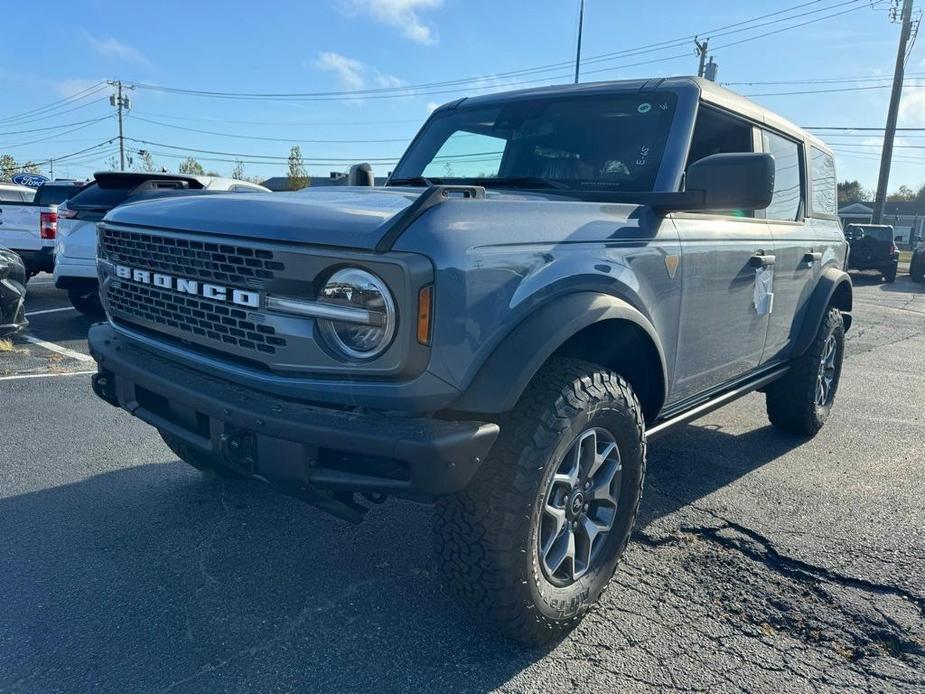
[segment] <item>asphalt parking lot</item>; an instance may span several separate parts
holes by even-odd
[[[361,526],[350,526],[252,483],[209,480],[173,457],[152,429],[94,398],[88,384],[85,333],[91,321],[73,312],[45,275],[30,283],[31,328],[0,355],[0,692],[530,691],[923,691],[925,685],[925,289],[903,274],[893,286],[856,276],[855,318],[834,417],[812,442],[783,436],[768,426],[762,396],[755,393],[660,440],[650,447],[649,474],[638,531],[602,603],[569,638],[545,650],[521,649],[489,638],[445,600],[431,565],[429,508],[394,500],[372,510]]]

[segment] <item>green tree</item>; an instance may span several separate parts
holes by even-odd
[[[40,169],[38,165],[32,162],[18,163],[12,155],[4,154],[0,156],[0,181],[9,182],[14,175],[18,173],[29,173],[36,174],[40,173]]]
[[[205,175],[205,168],[193,157],[186,157],[180,164],[178,168],[179,173],[198,175]]]
[[[288,160],[288,186],[290,190],[298,190],[306,187],[311,184],[307,173],[302,156],[300,147],[294,144],[291,148]]]
[[[869,201],[872,197],[869,191],[863,188],[858,180],[838,182],[838,203],[849,203]]]

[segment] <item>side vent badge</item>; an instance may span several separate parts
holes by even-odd
[[[678,255],[666,255],[664,259],[668,274],[671,279],[674,279],[680,260]]]

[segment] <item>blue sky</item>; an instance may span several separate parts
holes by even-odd
[[[56,176],[83,177],[105,166],[114,145],[93,148],[117,135],[115,119],[100,81],[117,78],[140,85],[129,93],[134,103],[124,128],[131,148],[153,151],[155,161],[175,171],[181,157],[192,154],[207,168],[227,174],[240,154],[248,175],[283,175],[290,144],[299,144],[313,174],[345,169],[350,161],[382,161],[374,169],[384,175],[434,105],[467,94],[570,81],[575,47],[578,0],[329,0],[219,3],[161,0],[157,3],[47,0],[33,3],[10,3],[3,9],[3,40],[0,50],[0,148],[21,160],[40,160],[90,150],[57,163]],[[889,21],[887,0],[870,9],[870,0],[725,0],[695,3],[685,0],[586,0],[583,81],[695,73],[697,61],[689,34],[711,35],[720,82],[749,95],[802,126],[883,126],[886,110],[899,28]],[[840,179],[857,178],[872,188],[876,180],[878,133],[827,132],[822,136],[837,149]],[[925,131],[901,136],[890,187],[925,184]],[[900,126],[925,128],[925,53],[916,45],[908,62],[908,87],[902,103]],[[202,97],[153,89],[149,86],[232,93],[328,93],[310,98],[261,100]],[[392,90],[357,96],[341,92],[372,89]],[[560,67],[511,75],[504,74],[562,63]],[[716,31],[764,15],[765,19]],[[416,85],[450,82],[459,83],[425,88]],[[209,150],[223,154],[193,153],[187,149]]]

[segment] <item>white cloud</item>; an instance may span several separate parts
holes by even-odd
[[[365,89],[370,84],[382,88],[391,88],[402,87],[405,83],[399,78],[382,72],[357,60],[335,52],[328,51],[319,53],[317,58],[309,64],[316,69],[335,74],[344,87],[353,90]]]
[[[344,7],[348,14],[354,15],[359,14],[366,15],[383,24],[399,29],[404,37],[416,42],[424,44],[436,44],[438,40],[434,29],[420,18],[420,13],[440,8],[444,0],[349,0]]]
[[[312,65],[317,69],[328,72],[333,72],[344,85],[352,89],[360,89],[364,87],[365,83],[363,75],[364,67],[361,62],[335,52],[321,52]]]
[[[426,106],[427,112],[429,114],[436,110],[441,104],[437,102],[428,102]]]
[[[135,63],[149,68],[153,67],[153,63],[139,51],[137,49],[110,36],[102,37],[95,37],[85,31],[85,36],[95,50],[102,56],[130,63]]]
[[[920,127],[925,126],[925,90],[915,89],[905,89],[903,92],[899,110],[898,122],[901,127]]]

